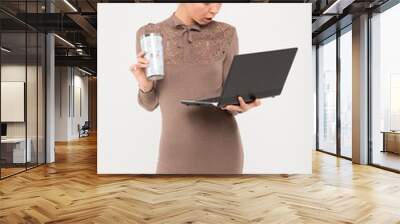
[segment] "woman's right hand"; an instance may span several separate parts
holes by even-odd
[[[137,63],[131,66],[130,69],[137,81],[140,89],[144,92],[146,92],[150,91],[153,87],[153,82],[150,80],[148,80],[146,75],[145,70],[146,69],[148,65],[148,60],[144,57],[144,53],[142,50],[137,56]]]

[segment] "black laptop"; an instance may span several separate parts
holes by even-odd
[[[204,99],[193,100],[189,99],[181,100],[182,104],[189,105],[223,107],[230,104],[239,105],[238,96],[242,96],[245,102],[249,103],[253,101],[257,98],[273,97],[281,94],[283,88],[294,59],[297,52],[297,48],[290,48],[285,49],[236,55],[233,60],[227,77],[224,84],[221,96]]]

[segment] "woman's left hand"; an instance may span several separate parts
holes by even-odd
[[[240,105],[239,106],[235,105],[228,105],[223,107],[222,109],[225,110],[229,111],[231,114],[235,115],[239,113],[245,112],[251,109],[252,108],[256,107],[261,105],[261,103],[260,99],[256,99],[252,102],[247,104],[241,96],[238,97]]]

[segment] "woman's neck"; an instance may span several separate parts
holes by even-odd
[[[182,7],[178,7],[178,9],[174,12],[175,16],[179,18],[185,25],[192,25],[194,23],[193,19],[189,17]]]

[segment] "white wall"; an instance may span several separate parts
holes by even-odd
[[[22,106],[22,113],[24,113],[26,109],[27,120],[22,122],[7,122],[7,137],[12,138],[16,137],[18,138],[27,136],[31,141],[32,161],[36,161],[38,151],[39,164],[44,162],[44,149],[45,141],[44,136],[45,132],[44,127],[45,123],[44,116],[44,79],[43,81],[44,75],[41,66],[36,66],[14,63],[10,63],[1,65],[1,82],[26,82],[26,108]],[[10,109],[2,107],[2,111]],[[17,114],[17,111],[13,112]]]
[[[55,130],[55,141],[67,141],[79,138],[78,127],[77,129],[78,124],[83,125],[84,122],[88,120],[88,77],[82,75],[84,74],[75,68],[69,67],[56,67],[55,94],[55,121],[56,125]],[[78,91],[80,88],[82,111],[80,115],[79,110],[75,105],[79,105]]]
[[[68,109],[69,105],[68,100],[69,100],[68,91],[69,82],[70,84],[68,73],[68,67],[56,67],[55,70],[55,141],[68,141],[68,122],[67,124],[69,114],[68,113]]]
[[[15,81],[20,82],[26,82],[26,74],[27,74],[30,85],[36,85],[36,81],[30,76],[36,76],[36,66],[28,66],[16,64],[6,64],[1,66],[1,81],[7,82],[11,82]],[[27,105],[31,106],[28,110],[27,116],[29,124],[28,125],[28,136],[35,131],[36,136],[36,120],[37,118],[36,113],[32,113],[32,111],[36,111],[36,106],[37,108],[36,101],[36,88],[27,88],[28,93],[27,94],[28,99],[27,100]],[[25,130],[26,122],[7,122],[7,133],[8,137],[25,137]],[[30,105],[31,102],[35,102],[33,105]],[[6,108],[2,108],[2,110],[6,110]]]
[[[75,97],[74,95],[75,103],[74,108],[75,112],[72,121],[71,119],[72,125],[71,135],[72,135],[74,139],[79,137],[78,129],[77,128],[78,124],[83,125],[85,121],[88,121],[88,78],[87,76],[83,76],[80,74],[84,74],[75,69],[74,82],[74,91]],[[80,90],[80,98],[79,100],[78,93],[79,95],[78,90]],[[80,108],[82,110],[80,114],[79,110],[79,106]],[[79,72],[77,76],[76,72]],[[77,101],[81,101],[80,103]]]
[[[292,47],[297,46],[299,49],[281,96],[271,99],[262,99],[262,107],[237,116],[245,153],[244,173],[311,173],[311,151],[313,147],[313,106],[314,78],[311,66],[311,4],[229,4],[225,3],[215,20],[234,24],[238,33],[240,53],[245,53]],[[136,61],[135,48],[136,29],[149,22],[157,22],[169,17],[176,8],[176,4],[162,4],[147,3],[143,4],[98,4],[98,153],[98,173],[155,173],[161,125],[159,108],[150,114],[137,104],[137,83],[127,68]]]

